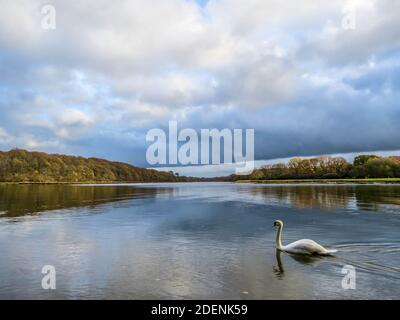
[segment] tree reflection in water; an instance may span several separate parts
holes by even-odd
[[[171,189],[163,188],[149,188],[137,186],[117,185],[66,185],[58,184],[54,185],[46,184],[23,184],[19,185],[9,184],[0,185],[0,207],[1,217],[15,217],[27,215],[32,215],[40,212],[77,207],[93,207],[102,204],[120,201],[150,197],[154,197],[160,193],[171,191]]]
[[[328,209],[345,208],[352,209],[371,210],[375,211],[379,210],[381,206],[400,205],[400,200],[398,197],[400,190],[400,185],[386,185],[383,187],[379,185],[265,185],[261,186],[254,186],[252,190],[253,195],[260,195],[268,202],[286,203],[296,208],[317,208]]]

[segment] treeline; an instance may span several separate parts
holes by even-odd
[[[376,178],[400,178],[400,157],[396,156],[388,157],[381,157],[374,155],[361,155],[356,157],[353,163],[349,163],[343,157],[330,157],[326,156],[314,158],[293,158],[289,162],[267,165],[255,170],[249,175],[208,178],[199,178],[180,176],[171,171],[167,172],[141,168],[129,164],[104,160],[96,158],[87,158],[39,152],[31,152],[19,149],[15,149],[7,152],[0,152],[0,182],[183,182],[208,181],[265,180],[308,179]]]
[[[231,176],[232,180],[276,180],[299,179],[325,179],[362,178],[400,178],[400,157],[395,156],[389,157],[381,157],[374,155],[360,155],[355,158],[353,163],[349,163],[343,157],[330,157],[326,156],[322,157],[302,159],[303,158],[293,158],[287,163],[280,163],[271,165],[267,165],[253,171],[250,175],[242,176]]]
[[[29,152],[25,150],[17,149],[6,152],[0,152],[0,181],[5,182],[178,182],[195,181],[195,178],[180,176],[171,172],[164,172],[151,169],[146,169],[133,166],[125,163],[115,162],[94,158],[87,158],[55,154],[49,154],[41,152]]]

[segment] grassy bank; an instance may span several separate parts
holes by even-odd
[[[303,179],[281,180],[239,180],[235,182],[240,183],[246,183],[269,184],[279,184],[302,183],[313,183],[334,184],[358,183],[362,184],[365,183],[365,184],[378,183],[400,183],[400,178],[376,178],[356,179],[352,179]]]

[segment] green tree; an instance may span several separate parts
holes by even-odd
[[[380,158],[378,156],[374,155],[358,155],[360,156],[356,156],[354,159],[353,165],[356,166],[361,166],[365,165],[369,160]]]

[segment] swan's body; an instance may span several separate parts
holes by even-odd
[[[278,226],[278,230],[276,240],[276,246],[277,250],[284,251],[290,253],[296,254],[317,255],[330,255],[338,251],[336,250],[331,250],[325,248],[321,245],[312,240],[306,239],[299,240],[294,242],[287,245],[282,245],[282,239],[281,241],[283,227],[283,223],[281,220],[277,220],[274,222],[274,226]]]

